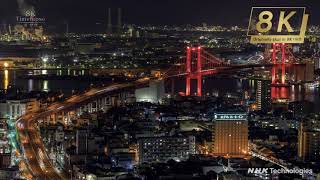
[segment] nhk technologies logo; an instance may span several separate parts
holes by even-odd
[[[250,19],[248,29],[248,36],[251,36],[250,42],[254,44],[259,43],[303,43],[304,41],[307,25],[309,15],[305,13],[305,7],[253,7],[251,11]]]
[[[247,174],[257,174],[255,175],[264,174],[262,175],[270,174],[291,174],[308,175],[312,175],[313,173],[312,169],[300,169],[296,168],[290,169],[279,168],[281,169],[271,168],[248,168]]]

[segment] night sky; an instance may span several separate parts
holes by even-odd
[[[72,28],[85,28],[97,26],[104,26],[106,22],[107,7],[115,8],[119,7],[123,8],[123,22],[131,24],[142,24],[140,25],[151,24],[155,25],[162,24],[174,25],[189,24],[199,25],[204,22],[215,25],[234,25],[247,26],[250,11],[252,6],[307,6],[307,10],[310,15],[310,24],[320,24],[320,0],[220,0],[222,1],[214,0],[24,0],[35,5],[39,15],[47,18],[48,24],[54,25],[59,25],[67,20]],[[19,12],[16,0],[0,0],[3,4],[0,8],[0,20],[3,22],[11,22]],[[117,21],[115,16],[113,22]],[[115,13],[116,9],[114,9],[114,17]]]

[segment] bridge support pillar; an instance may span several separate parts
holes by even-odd
[[[286,77],[285,79],[286,73],[286,44],[282,43],[283,44],[274,43],[272,46],[272,65],[273,63],[272,71],[272,75],[271,73],[272,79],[272,84],[284,85],[286,82]],[[280,54],[280,58],[277,58],[277,50]],[[279,74],[279,69],[281,72],[280,76]],[[278,73],[278,77],[277,75]]]
[[[76,109],[76,115],[79,116],[81,115],[81,107],[77,108]]]
[[[190,75],[191,71],[191,51],[190,47],[187,47],[186,65],[186,70],[187,74],[186,79],[186,96],[190,96],[190,89],[191,83],[190,85],[191,79]]]
[[[88,113],[91,113],[92,112],[91,107],[92,109],[92,104],[90,103],[86,105],[86,106]]]
[[[108,96],[109,97],[105,97],[103,103],[104,101],[104,106],[103,104],[104,108],[104,111],[106,111],[111,107],[112,103],[112,98]]]
[[[273,44],[272,47],[272,64],[275,65],[276,63],[276,44]],[[275,84],[276,78],[276,69],[274,66],[272,69],[272,76],[271,74],[272,80],[272,84]]]
[[[53,114],[49,116],[49,122],[55,124],[56,124],[56,114]]]
[[[281,49],[282,47],[281,51],[282,51],[281,55],[282,53],[281,66],[281,83],[284,84],[285,84],[285,62],[286,64],[285,60],[286,56],[285,51],[285,44],[282,44]]]
[[[197,96],[202,96],[202,73],[201,75],[202,67],[201,51],[201,47],[199,45],[198,49],[197,60]]]
[[[71,111],[67,112],[67,115],[65,120],[65,124],[69,125],[71,121],[71,112],[69,112]]]
[[[198,74],[197,77],[197,96],[201,97],[202,95],[202,78],[201,74]]]
[[[100,97],[97,101],[97,111],[100,111],[102,108],[102,99]]]
[[[85,112],[89,112],[88,104],[85,104],[83,107]]]
[[[198,48],[194,48],[190,49],[190,47],[187,47],[186,69],[186,90],[185,94],[186,96],[190,96],[191,94],[191,81],[192,79],[196,79],[197,80],[197,84],[196,95],[198,96],[202,96],[202,57],[201,52],[202,50],[200,46]],[[192,57],[193,54],[197,54],[196,63],[196,71],[193,73],[191,73]]]
[[[190,92],[191,88],[190,85],[191,87],[191,79],[189,75],[187,75],[186,78],[186,96],[190,96]]]
[[[92,112],[97,112],[98,108],[98,100],[96,100],[91,103],[91,108]]]

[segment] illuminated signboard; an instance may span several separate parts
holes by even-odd
[[[303,43],[304,41],[309,15],[305,13],[305,7],[253,7],[251,11],[250,19],[248,29],[248,36],[250,36],[250,42],[254,44],[259,43]]]
[[[243,113],[217,113],[214,115],[214,119],[217,120],[247,120],[247,114]]]

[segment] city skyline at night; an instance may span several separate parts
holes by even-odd
[[[94,0],[0,0],[4,5],[0,7],[0,179],[43,180],[103,180],[107,179],[136,180],[159,180],[166,179],[187,180],[286,179],[317,180],[320,176],[320,23],[319,2],[303,0],[226,0],[222,1],[204,0],[122,0],[112,1]]]

